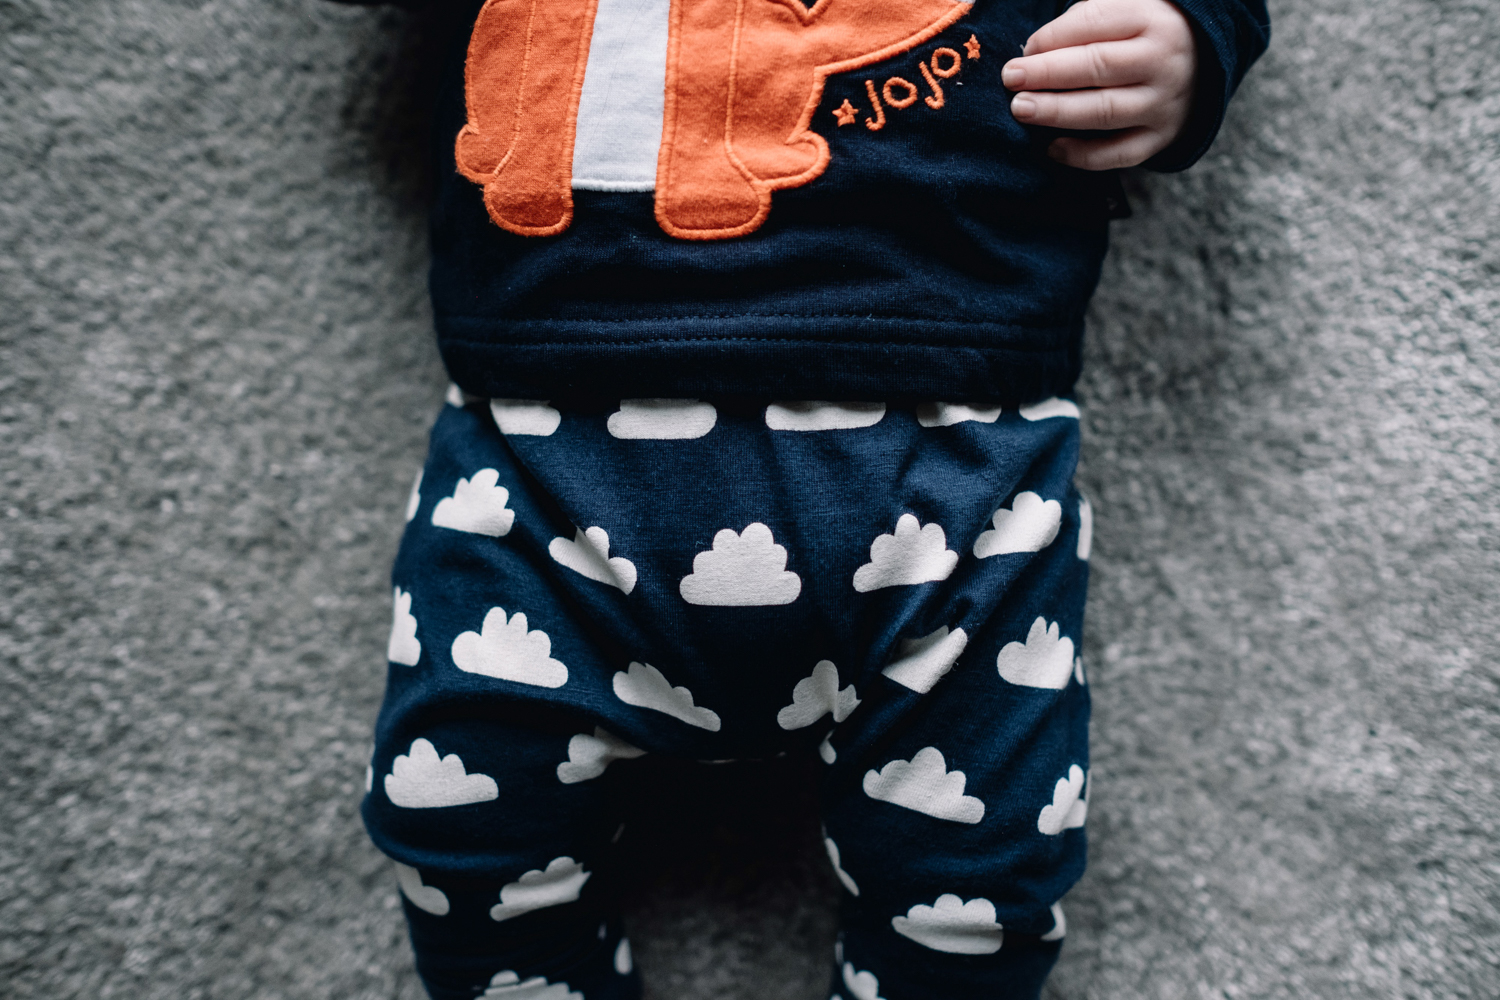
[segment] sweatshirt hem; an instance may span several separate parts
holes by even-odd
[[[497,325],[439,316],[439,346],[450,376],[466,392],[489,398],[558,398],[577,394],[621,398],[698,398],[731,395],[776,399],[930,401],[1016,405],[1070,392],[1079,374],[1082,324],[1031,327],[982,321],[862,317],[835,324],[820,316],[818,328],[807,329],[808,318],[760,316],[674,318],[673,323],[629,321],[523,321]],[[702,323],[716,324],[718,332],[705,331]]]

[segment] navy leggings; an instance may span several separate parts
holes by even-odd
[[[629,1000],[641,991],[618,911],[622,811],[614,783],[646,755],[713,761],[815,754],[827,853],[843,889],[841,940],[829,992],[843,1000],[1037,997],[1059,950],[1065,926],[1057,902],[1083,871],[1088,790],[1088,693],[1079,655],[1092,517],[1072,483],[1078,448],[1077,406],[1057,398],[1021,409],[715,400],[475,400],[453,393],[436,424],[395,567],[387,694],[378,720],[364,818],[375,844],[396,861],[419,972],[433,999]]]

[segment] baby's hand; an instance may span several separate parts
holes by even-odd
[[[1010,107],[1015,118],[1025,124],[1071,129],[1116,131],[1112,136],[1091,139],[1068,137],[1055,139],[1047,150],[1054,159],[1075,167],[1099,171],[1139,164],[1172,144],[1188,121],[1197,70],[1195,42],[1186,16],[1169,0],[1084,0],[1036,31],[1026,43],[1022,57],[1007,62],[1001,74],[1006,88],[1017,92]]]

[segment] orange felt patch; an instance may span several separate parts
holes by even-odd
[[[577,114],[597,0],[543,6],[543,0],[487,0],[477,17],[464,70],[468,120],[457,137],[455,152],[459,172],[484,187],[484,202],[493,222],[520,235],[553,235],[566,229],[572,218],[572,158]]]
[[[667,64],[665,120],[657,173],[656,216],[665,232],[684,239],[716,239],[744,235],[760,227],[769,212],[773,190],[803,185],[819,176],[829,163],[827,141],[809,128],[828,76],[876,63],[921,44],[967,13],[971,5],[950,0],[912,0],[896,5],[887,0],[820,0],[810,9],[799,0],[673,0]]]
[[[819,176],[829,163],[829,144],[809,127],[829,76],[858,69],[910,50],[966,15],[972,5],[954,0],[818,0],[810,9],[800,0],[671,0],[662,137],[657,163],[654,212],[661,228],[674,237],[705,240],[740,236],[758,229],[770,212],[772,191],[804,185]],[[579,102],[598,0],[486,0],[475,23],[465,69],[467,122],[455,140],[458,171],[484,188],[484,202],[493,221],[508,231],[532,237],[565,231],[572,219],[572,161]],[[873,132],[887,124],[880,96],[895,109],[910,107],[920,94],[915,83],[893,76],[879,92],[866,80],[873,113],[864,123]],[[939,48],[919,67],[932,92],[925,102],[935,110],[945,106],[939,79],[956,74],[962,58],[954,49]],[[857,111],[847,100],[835,113],[840,126],[855,122]],[[978,41],[972,37],[965,47],[977,59]]]

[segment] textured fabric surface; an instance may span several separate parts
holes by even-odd
[[[1092,520],[1072,484],[1079,443],[1078,407],[1060,399],[1017,410],[724,400],[465,401],[457,394],[438,416],[393,573],[390,664],[362,812],[374,843],[420,877],[405,893],[419,971],[434,1000],[470,997],[499,973],[543,978],[592,1000],[626,1000],[635,985],[607,964],[616,943],[595,927],[614,925],[639,825],[639,783],[675,784],[660,763],[815,758],[824,843],[842,886],[840,948],[855,995],[940,1000],[963,995],[1036,1000],[1066,931],[1056,904],[1084,870],[1089,695],[1076,641],[1081,635]]]
[[[389,863],[367,844],[356,813],[391,615],[388,569],[443,377],[432,345],[418,167],[424,140],[405,93],[420,74],[396,15],[299,0],[5,0],[0,18],[0,761],[0,993],[9,998],[418,998]],[[1139,180],[1133,220],[1117,225],[1087,343],[1081,483],[1096,505],[1086,655],[1095,709],[1089,871],[1068,898],[1069,942],[1048,989],[1065,998],[1496,997],[1497,973],[1497,569],[1500,208],[1500,32],[1486,0],[1290,0],[1276,5],[1277,41],[1237,98],[1219,145],[1187,175]],[[826,986],[838,885],[819,844],[814,801],[778,764],[710,777],[684,768],[636,848],[659,877],[640,887],[629,930],[652,996],[668,1000],[815,1000]]]

